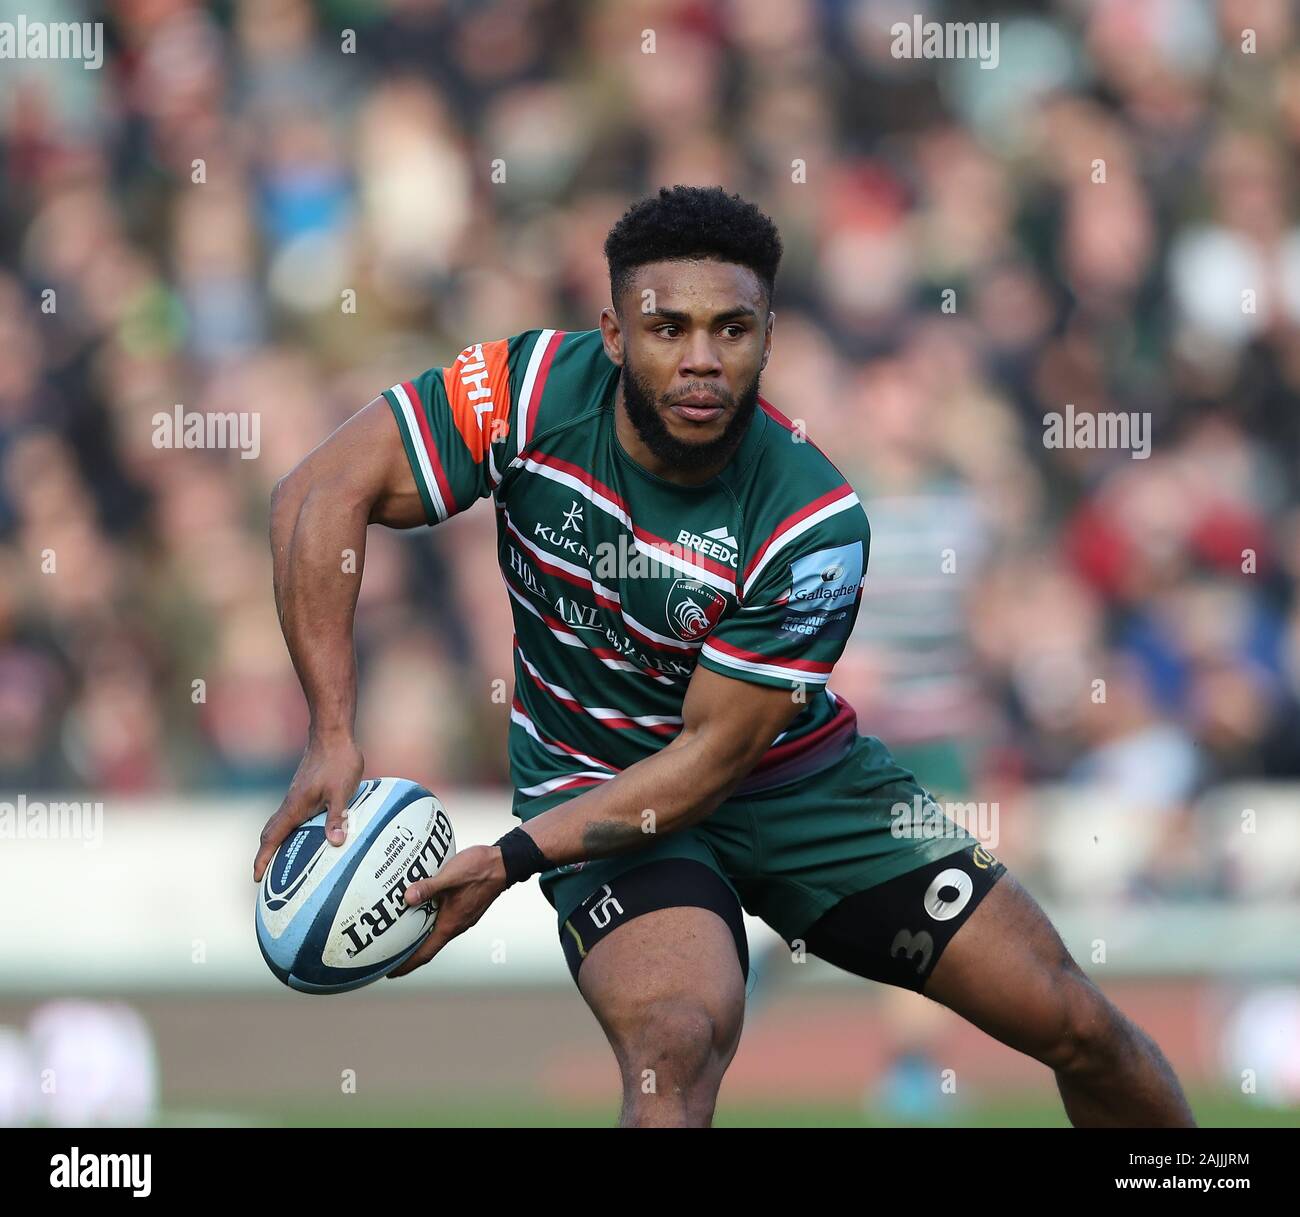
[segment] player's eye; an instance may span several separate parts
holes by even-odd
[[[680,330],[680,327],[675,323],[665,323],[655,328],[655,332],[662,334],[667,337],[671,337],[676,335],[663,334],[665,330]]]
[[[735,331],[735,333],[728,334],[728,337],[734,338],[738,338],[744,335],[745,331],[745,327],[737,323],[733,323],[724,327],[723,332],[731,331]]]

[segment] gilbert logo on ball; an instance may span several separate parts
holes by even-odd
[[[326,839],[324,810],[295,830],[278,848],[260,884],[255,916],[258,944],[271,971],[288,986],[307,993],[332,993],[358,988],[387,974],[412,954],[433,927],[437,909],[431,904],[408,908],[403,897],[410,884],[437,874],[455,850],[453,827],[440,801],[423,787],[401,778],[363,780],[347,809],[348,834],[343,846],[331,846]]]

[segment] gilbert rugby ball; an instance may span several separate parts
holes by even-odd
[[[348,991],[377,980],[402,963],[422,942],[434,924],[437,909],[431,904],[408,908],[403,899],[408,885],[436,874],[455,851],[453,827],[440,801],[423,787],[401,778],[363,780],[347,809],[348,837],[342,846],[332,846],[325,837],[326,814],[324,810],[293,831],[277,850],[260,884],[255,914],[258,945],[271,971],[284,983],[299,991],[318,994]]]

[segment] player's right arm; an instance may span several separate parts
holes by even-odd
[[[308,703],[310,720],[307,748],[285,799],[266,825],[254,866],[254,878],[259,880],[268,861],[291,830],[325,806],[328,838],[337,845],[345,839],[344,812],[361,779],[364,761],[355,739],[356,678],[353,621],[364,564],[367,526],[372,522],[403,529],[426,523],[426,511],[412,473],[397,424],[387,402],[379,396],[340,427],[276,484],[272,495],[270,530],[275,600],[283,635]]]
[[[253,872],[256,879],[290,831],[325,807],[327,838],[339,845],[345,838],[343,816],[362,776],[363,758],[354,736],[357,676],[352,636],[354,612],[364,565],[366,528],[371,522],[398,528],[435,525],[494,492],[511,457],[523,447],[529,431],[525,383],[536,386],[537,375],[525,377],[525,367],[538,365],[548,348],[537,345],[556,332],[543,330],[468,346],[445,368],[431,368],[411,380],[392,386],[326,439],[277,484],[272,498],[271,525],[275,594],[282,630],[310,708],[308,746],[287,796],[264,829]]]

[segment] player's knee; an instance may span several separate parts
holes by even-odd
[[[701,1087],[716,1087],[726,1064],[734,1052],[739,1034],[739,1016],[725,1003],[712,1003],[690,995],[658,1001],[643,1008],[638,1019],[619,1036],[618,1055],[626,1092],[630,1095],[675,1093],[690,1096]]]
[[[1123,1017],[1087,977],[1075,968],[1062,969],[1059,982],[1060,1003],[1051,1036],[1040,1059],[1059,1074],[1074,1077],[1102,1075],[1111,1069],[1123,1053],[1128,1037],[1128,1026]]]

